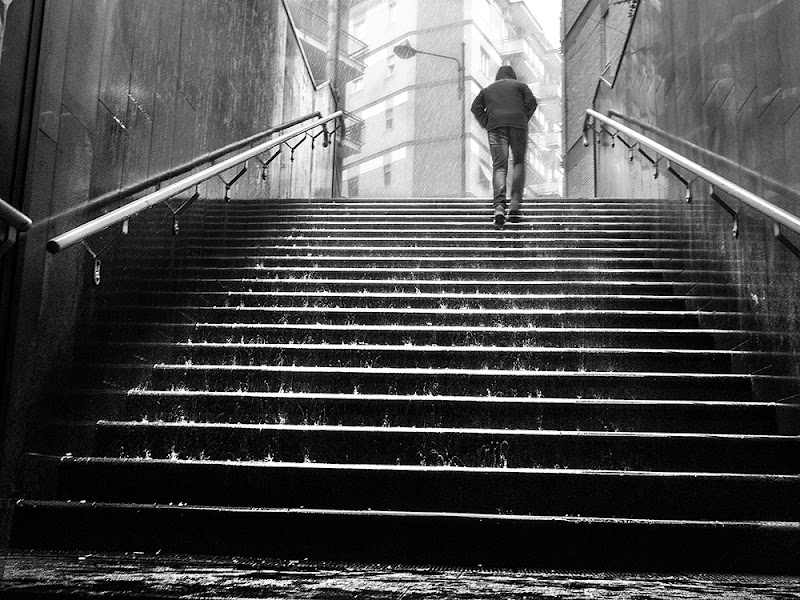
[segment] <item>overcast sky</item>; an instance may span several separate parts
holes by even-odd
[[[562,0],[525,0],[531,11],[537,20],[542,26],[546,35],[547,35],[554,47],[560,47],[560,23],[562,7]]]

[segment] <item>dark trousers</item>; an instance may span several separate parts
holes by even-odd
[[[493,175],[492,182],[495,208],[501,207],[505,210],[509,155],[509,147],[513,158],[513,163],[510,210],[515,211],[519,210],[525,179],[525,158],[527,147],[527,131],[520,128],[502,127],[488,131],[488,140],[493,163]]]

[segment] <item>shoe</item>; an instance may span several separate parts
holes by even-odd
[[[494,223],[496,227],[503,227],[505,220],[505,210],[501,207],[495,208],[494,217]]]
[[[512,195],[509,208],[509,212],[508,216],[510,222],[515,223],[519,223],[521,216],[521,197],[514,194]]]

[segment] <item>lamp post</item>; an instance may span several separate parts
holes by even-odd
[[[410,59],[419,54],[437,57],[455,61],[457,65],[458,73],[458,97],[460,101],[461,109],[460,113],[461,119],[461,192],[462,197],[466,197],[466,131],[465,98],[465,42],[461,42],[461,59],[452,56],[418,50],[412,47],[408,39],[406,39],[400,44],[395,46],[393,49],[396,56],[401,59]]]

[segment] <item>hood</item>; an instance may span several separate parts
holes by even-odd
[[[497,72],[495,80],[506,79],[517,79],[516,74],[512,67],[508,65],[504,65],[499,68]]]

